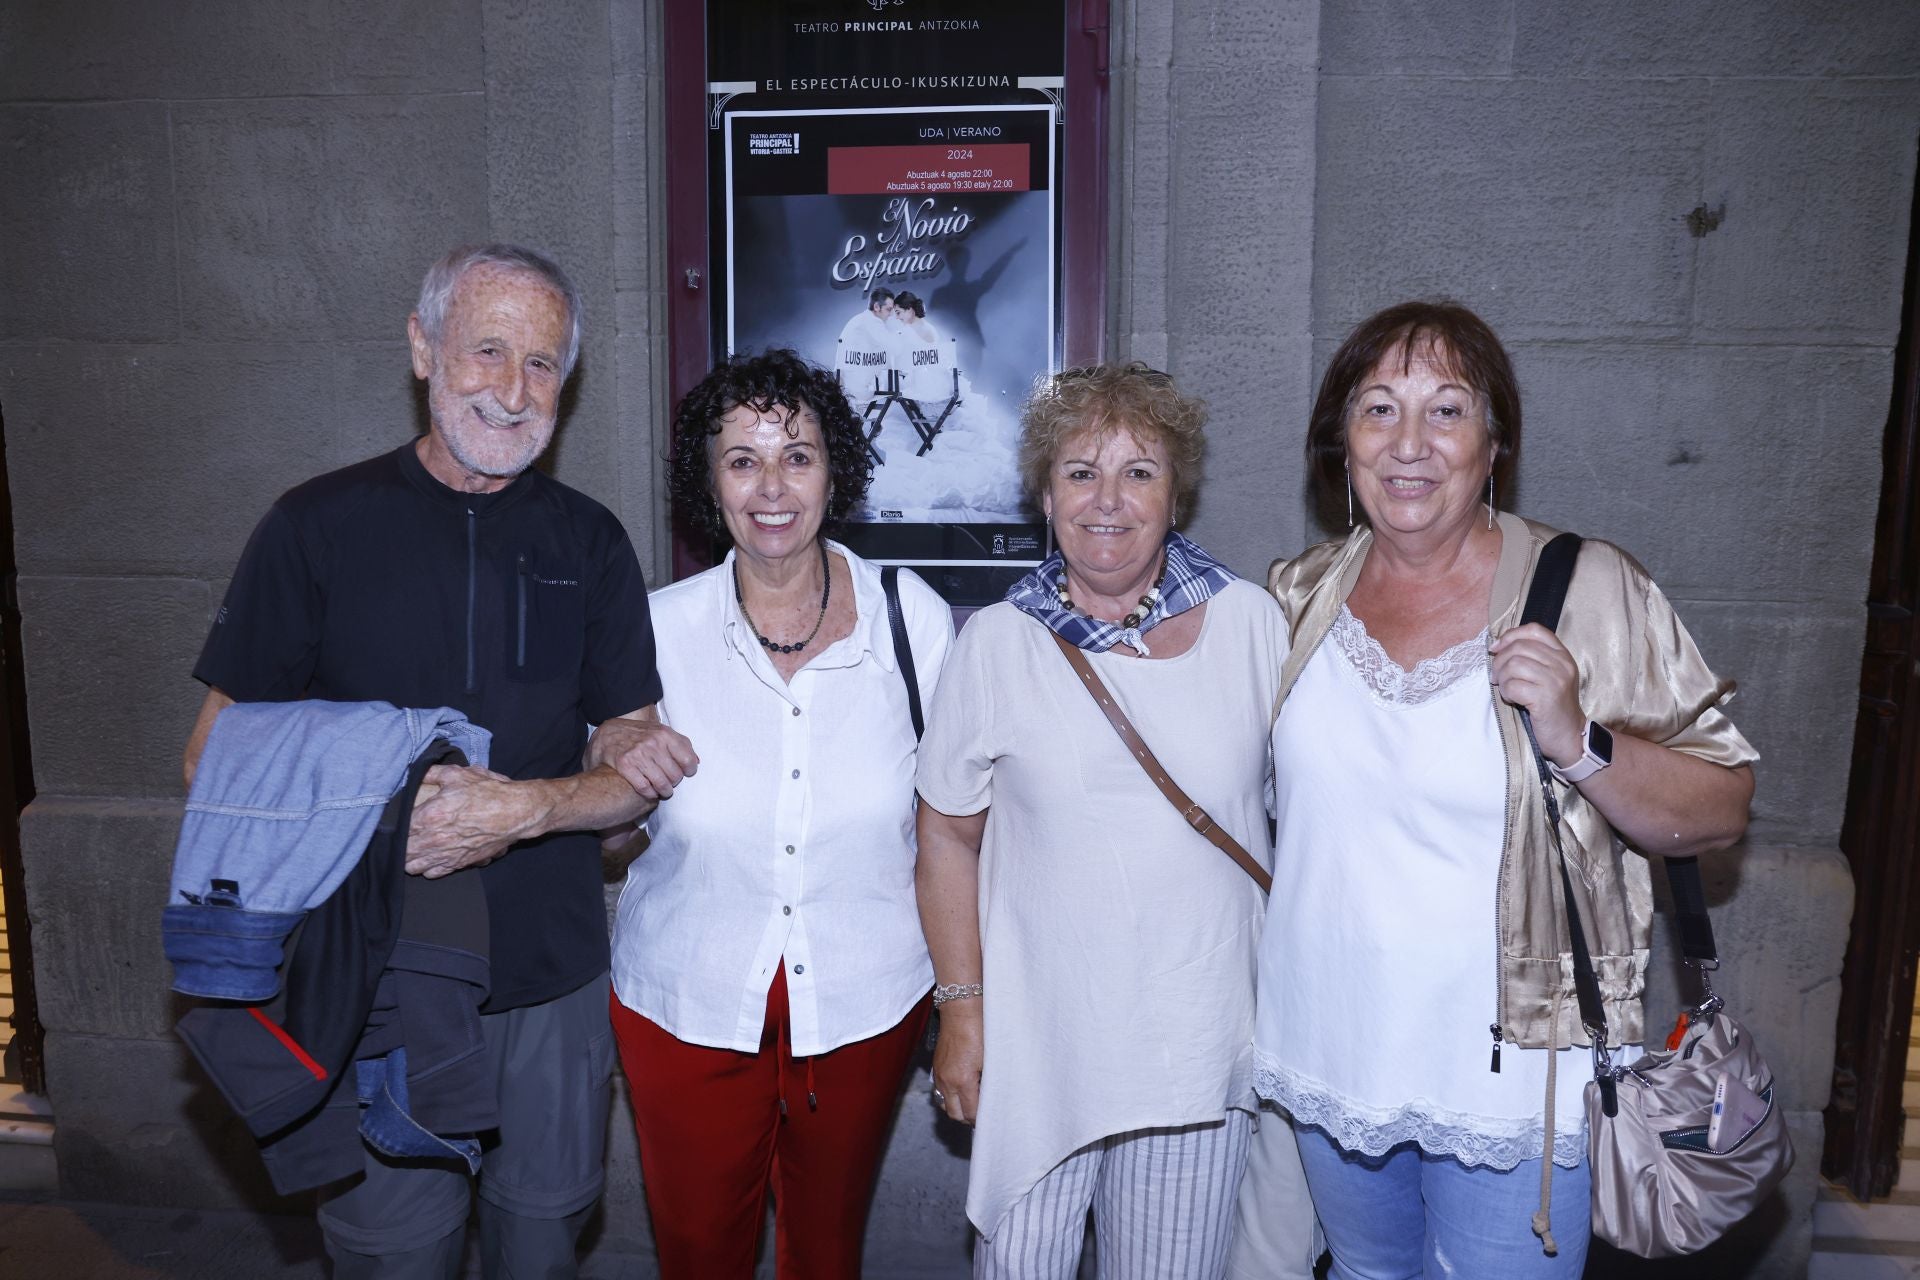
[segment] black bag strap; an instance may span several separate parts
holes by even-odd
[[[1528,712],[1522,707],[1519,717],[1534,757],[1548,821],[1549,835],[1558,863],[1568,921],[1576,991],[1581,1020],[1595,1044],[1597,1063],[1604,1063],[1607,1027],[1596,975],[1580,921],[1560,833],[1561,815],[1548,765],[1538,745]],[[1663,859],[1676,908],[1686,960],[1704,968],[1717,967],[1717,957],[1696,856]],[[1535,621],[1551,630],[1556,630],[1582,540],[1576,535],[1564,532],[1550,541],[1541,553],[1521,618],[1521,625]],[[1611,1075],[1601,1077],[1605,1113],[1615,1114]],[[1709,985],[1706,990],[1709,1002],[1714,998]]]
[[[917,741],[923,736],[924,722],[916,671],[900,598],[898,584],[899,566],[889,565],[882,568],[882,581],[897,664],[905,680],[910,714]]]
[[[1576,991],[1581,1021],[1597,1045],[1605,1045],[1607,1028],[1596,976],[1582,930],[1560,834],[1561,817],[1549,767],[1539,747],[1528,711],[1523,706],[1517,712],[1534,758],[1548,821],[1548,833],[1561,874],[1564,903],[1568,918]],[[1576,535],[1564,532],[1551,540],[1541,552],[1519,624],[1537,623],[1551,630],[1556,630],[1582,540]]]
[[[1569,932],[1579,1017],[1594,1046],[1596,1079],[1602,1092],[1603,1113],[1610,1116],[1616,1113],[1615,1083],[1609,1069],[1606,1049],[1608,1030],[1596,975],[1582,929],[1560,832],[1561,816],[1548,765],[1538,744],[1529,713],[1523,706],[1517,713],[1533,754],[1547,818],[1548,833],[1558,867]],[[1556,630],[1582,540],[1575,534],[1557,535],[1542,549],[1519,624],[1537,623],[1551,630]]]

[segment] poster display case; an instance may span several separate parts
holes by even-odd
[[[676,398],[722,354],[786,347],[833,371],[863,423],[875,476],[866,502],[836,534],[863,557],[912,566],[957,607],[988,603],[1046,552],[1045,527],[1023,496],[1017,467],[1020,407],[1035,384],[1066,364],[1098,359],[1104,315],[1104,3],[1033,4],[1016,0],[710,0],[668,6],[668,66],[682,69],[669,85],[670,329]],[[676,532],[676,576],[711,564],[710,549]],[[689,87],[685,70],[696,37],[705,81]]]

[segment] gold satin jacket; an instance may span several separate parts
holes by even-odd
[[[1736,688],[1710,671],[1665,596],[1634,558],[1607,542],[1583,543],[1557,633],[1580,667],[1579,698],[1586,715],[1609,728],[1729,767],[1752,763],[1758,755],[1721,710]],[[1506,751],[1506,827],[1494,913],[1500,958],[1500,985],[1488,1013],[1506,1041],[1526,1048],[1589,1043],[1575,1001],[1570,944],[1535,766],[1515,708],[1495,697],[1496,718]],[[1576,788],[1557,784],[1576,901],[1603,996],[1608,1028],[1618,1045],[1644,1042],[1643,996],[1652,918],[1650,870],[1644,857],[1634,856]],[[1373,536],[1364,525],[1340,541],[1318,544],[1291,561],[1275,561],[1267,580],[1287,619],[1292,639],[1274,714],[1326,634],[1355,584]],[[1495,637],[1517,624],[1540,551],[1558,530],[1501,512],[1502,548],[1491,591],[1489,634]]]

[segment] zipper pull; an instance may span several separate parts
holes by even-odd
[[[1501,1064],[1500,1060],[1502,1035],[1499,1023],[1493,1023],[1488,1027],[1493,1040],[1490,1063],[1490,1073],[1499,1074],[1501,1070]]]

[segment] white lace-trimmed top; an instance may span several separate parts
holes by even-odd
[[[1273,728],[1278,828],[1274,891],[1260,955],[1255,1045],[1258,1090],[1347,1149],[1374,1155],[1411,1140],[1428,1152],[1501,1169],[1541,1156],[1548,1050],[1502,1046],[1500,1073],[1490,1072],[1497,972],[1496,900],[1505,815],[1505,758],[1494,714],[1484,632],[1407,671],[1399,668],[1344,605],[1327,638],[1304,669]],[[1557,1051],[1555,1163],[1572,1167],[1586,1147],[1581,1095],[1591,1067],[1585,1049]]]

